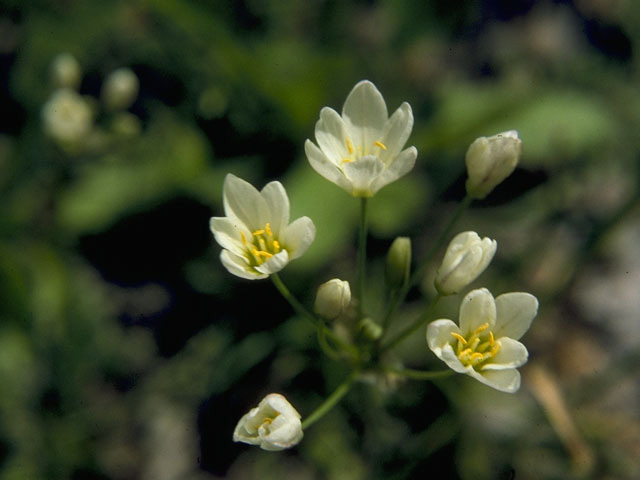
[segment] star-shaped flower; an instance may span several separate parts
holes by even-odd
[[[356,84],[345,101],[341,115],[329,107],[323,108],[315,128],[316,145],[308,139],[305,144],[305,152],[312,167],[322,176],[336,184],[355,197],[371,197],[381,188],[405,175],[413,168],[417,155],[416,147],[403,148],[411,132],[413,124],[413,115],[410,105],[405,102],[389,117],[384,99],[373,83],[365,80]]]
[[[429,324],[427,331],[427,342],[431,350],[454,371],[468,375],[491,387],[511,394],[520,388],[520,373],[515,369],[526,363],[528,356],[527,348],[517,340],[529,329],[532,319],[537,315],[538,303],[536,298],[528,293],[514,292],[501,295],[495,299],[486,288],[470,291],[462,301],[459,314],[460,326],[448,319],[440,319]]]

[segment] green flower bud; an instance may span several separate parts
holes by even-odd
[[[522,142],[518,137],[518,131],[512,130],[489,137],[481,137],[475,140],[468,148],[465,159],[468,175],[466,186],[467,193],[470,197],[480,199],[484,198],[500,183],[514,171],[522,154]]]
[[[407,237],[397,237],[392,244],[388,252],[386,262],[386,278],[388,285],[392,288],[402,288],[408,282],[409,278],[411,262],[411,240]]]
[[[337,279],[333,279],[321,285],[318,289],[314,306],[314,311],[322,317],[330,320],[338,317],[347,309],[351,301],[351,294],[349,282]]]
[[[361,320],[358,324],[358,327],[361,332],[363,336],[370,340],[374,341],[380,338],[383,332],[382,327],[370,318],[366,317]]]

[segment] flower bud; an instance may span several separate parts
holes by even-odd
[[[475,140],[469,147],[466,154],[466,162],[468,177],[466,184],[467,193],[470,197],[480,199],[484,198],[500,183],[513,172],[522,154],[522,142],[518,137],[517,130],[512,130],[489,137],[481,137]]]
[[[138,94],[139,84],[138,78],[133,71],[128,68],[121,68],[112,72],[106,79],[101,92],[101,98],[108,110],[124,110],[131,106]]]
[[[337,279],[333,279],[319,286],[317,293],[314,306],[314,311],[323,318],[330,319],[335,319],[348,308],[351,301],[351,294],[349,282]]]
[[[63,88],[53,93],[42,109],[41,114],[44,133],[65,149],[71,151],[78,150],[90,133],[93,127],[93,112],[88,102],[80,95],[71,89]]]
[[[51,69],[51,78],[55,87],[60,88],[64,88],[77,89],[82,79],[82,72],[80,66],[75,57],[68,53],[63,53],[56,56],[53,61]]]
[[[388,252],[386,260],[386,278],[388,285],[392,288],[401,288],[408,282],[409,278],[411,262],[411,240],[407,237],[397,237],[392,244]]]
[[[468,231],[456,235],[449,245],[442,262],[436,273],[435,286],[439,293],[443,295],[449,295],[457,293],[477,278],[487,267],[494,255],[497,247],[497,242],[487,237],[481,239],[476,232]]]
[[[383,331],[382,327],[378,324],[372,319],[368,317],[361,320],[358,324],[358,327],[363,335],[368,339],[374,341],[378,339],[382,336]]]
[[[271,393],[264,398],[257,407],[252,409],[240,419],[233,433],[233,441],[255,445],[259,445],[263,450],[274,451],[286,449],[296,445],[303,437],[300,415],[284,396],[276,393]]]

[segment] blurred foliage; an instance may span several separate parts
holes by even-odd
[[[638,219],[640,123],[640,9],[633,0],[493,1],[351,1],[44,0],[0,2],[0,194],[0,479],[310,479],[421,478],[439,471],[443,478],[633,479],[640,477],[639,345],[640,223]],[[291,197],[292,216],[309,215],[317,225],[317,239],[307,255],[292,264],[282,276],[308,305],[318,285],[335,275],[352,278],[357,203],[309,169],[302,150],[323,105],[338,109],[351,87],[363,77],[375,81],[393,110],[405,99],[413,106],[416,123],[410,142],[419,148],[418,162],[412,174],[381,191],[372,201],[370,253],[374,259],[367,291],[377,312],[384,308],[382,258],[395,235],[411,235],[416,259],[429,248],[462,191],[465,149],[475,137],[517,128],[524,143],[524,161],[513,177],[468,212],[458,226],[498,239],[499,249],[492,269],[481,280],[495,292],[529,290],[541,299],[541,312],[526,340],[531,356],[520,393],[508,397],[461,377],[430,384],[387,378],[360,385],[292,451],[274,454],[230,442],[235,421],[266,392],[282,391],[305,416],[342,380],[342,368],[319,354],[314,336],[268,283],[232,279],[219,263],[207,224],[210,215],[220,215],[223,176],[230,171],[258,185],[281,178]],[[83,74],[79,92],[92,114],[90,132],[74,149],[45,135],[43,108],[56,89],[51,79],[52,60],[65,51],[76,57]],[[141,86],[135,102],[123,112],[109,111],[101,102],[101,87],[108,74],[121,66],[133,70]],[[422,337],[405,345],[397,359],[412,367],[438,366]],[[443,302],[436,315],[455,316],[456,301]],[[423,305],[416,299],[407,306],[406,320]]]

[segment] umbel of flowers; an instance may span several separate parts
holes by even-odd
[[[271,181],[259,191],[247,182],[231,174],[226,175],[223,190],[224,216],[211,218],[210,228],[221,248],[220,261],[231,274],[250,280],[269,278],[298,314],[316,328],[319,345],[326,354],[348,366],[352,372],[316,409],[303,419],[296,409],[280,394],[271,393],[239,420],[233,435],[234,441],[257,445],[266,450],[281,450],[298,444],[303,437],[303,432],[333,408],[359,378],[382,378],[389,375],[427,380],[455,373],[461,373],[501,392],[515,393],[520,387],[519,368],[528,360],[528,352],[521,340],[537,313],[539,303],[534,296],[522,291],[493,296],[487,288],[476,288],[465,295],[460,304],[458,323],[445,318],[430,322],[432,310],[442,297],[463,293],[487,269],[497,251],[497,241],[470,231],[459,233],[451,239],[433,279],[436,293],[421,314],[403,328],[390,329],[411,288],[422,282],[434,254],[440,251],[459,217],[474,199],[483,199],[515,170],[522,151],[522,143],[515,130],[476,139],[466,153],[467,195],[441,232],[429,254],[414,267],[410,239],[400,236],[391,244],[386,260],[387,306],[382,312],[370,312],[365,304],[367,217],[367,200],[383,187],[407,174],[414,166],[417,156],[416,147],[404,148],[413,127],[412,109],[406,101],[389,118],[384,98],[372,82],[358,82],[347,97],[340,114],[328,107],[323,108],[315,127],[315,143],[307,139],[304,148],[311,167],[353,197],[358,197],[361,205],[356,275],[353,283],[336,277],[319,285],[312,308],[305,307],[289,290],[278,274],[289,262],[303,255],[312,244],[316,231],[311,218],[302,217],[290,222],[289,200],[283,184]],[[385,364],[387,356],[383,355],[426,326],[427,347],[447,366],[447,370],[423,371]]]

